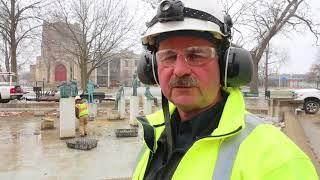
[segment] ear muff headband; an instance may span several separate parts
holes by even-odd
[[[223,84],[224,82],[224,87],[227,87],[228,71],[229,58],[230,48],[231,48],[230,46],[227,50],[227,54],[226,57],[220,57],[224,59],[221,60],[225,59],[225,61],[223,61],[224,67],[225,68],[224,71],[224,80]],[[221,71],[220,69],[220,73],[221,75]],[[222,66],[221,68],[223,68]]]
[[[151,59],[152,65],[152,69],[153,77],[157,85],[160,85],[158,81],[158,77],[156,69],[158,67],[155,66],[156,60],[156,58],[155,51],[151,52],[152,54],[152,61]]]

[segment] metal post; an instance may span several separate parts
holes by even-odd
[[[279,79],[278,77],[279,81],[278,85],[279,87],[278,86],[279,90],[281,86],[280,76],[280,73],[278,69],[278,73]]]
[[[108,68],[107,73],[107,86],[109,89],[110,85],[110,61],[108,61],[107,64]]]
[[[265,70],[265,95],[268,89],[268,66],[269,52],[269,43],[267,46],[266,55]]]

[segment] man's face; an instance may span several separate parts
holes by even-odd
[[[190,51],[190,47],[207,47],[212,49],[213,44],[204,39],[191,36],[178,36],[176,37],[171,37],[160,42],[157,56],[158,68],[158,74],[161,88],[164,95],[180,109],[185,112],[203,109],[215,103],[216,103],[218,94],[220,89],[220,77],[218,59],[218,55],[213,56],[202,61],[202,63],[198,65],[191,65],[186,62],[192,58]],[[170,58],[174,57],[175,61],[174,65],[169,66],[165,64],[165,59],[162,64],[158,57]],[[161,56],[159,52],[168,52],[167,50],[173,50],[178,54],[175,56],[167,55]]]

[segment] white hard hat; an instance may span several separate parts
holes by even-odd
[[[75,97],[75,100],[81,100],[81,97],[79,95]]]
[[[147,25],[148,28],[142,36],[142,43],[145,45],[155,45],[155,37],[162,33],[166,32],[182,30],[187,30],[204,31],[211,32],[215,38],[220,39],[227,34],[221,30],[225,28],[224,17],[225,17],[222,12],[221,3],[217,0],[162,0],[159,5],[157,14]],[[168,20],[166,18],[170,16],[164,12],[171,8],[173,9],[177,6],[176,10],[180,11],[180,15],[182,13],[183,19],[177,20],[175,15],[171,15],[173,19]],[[161,13],[164,13],[164,19],[166,20],[161,19]],[[183,7],[183,9],[178,9]]]

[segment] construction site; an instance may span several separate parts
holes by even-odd
[[[12,103],[4,104],[0,104],[0,158],[2,162],[0,165],[0,179],[130,179],[136,162],[136,158],[143,143],[143,135],[142,128],[138,126],[132,126],[129,119],[130,113],[128,104],[126,102],[126,116],[122,118],[114,117],[113,111],[114,101],[98,103],[97,116],[88,123],[88,136],[85,138],[93,138],[98,140],[97,147],[90,150],[82,150],[67,148],[66,141],[71,138],[59,138],[59,103],[53,102],[39,102],[29,103],[16,101]],[[262,118],[265,123],[269,123],[274,125],[280,129],[288,136],[311,158],[319,175],[320,165],[320,145],[318,141],[320,134],[320,114],[307,114],[298,108],[302,105],[288,100],[267,100],[261,97],[248,97],[245,100],[248,111]],[[118,129],[134,129],[137,133],[130,137],[122,137],[117,135]],[[143,115],[143,104],[140,103],[139,110],[139,115]],[[153,112],[162,107],[153,105]],[[80,133],[76,132],[76,138]]]

